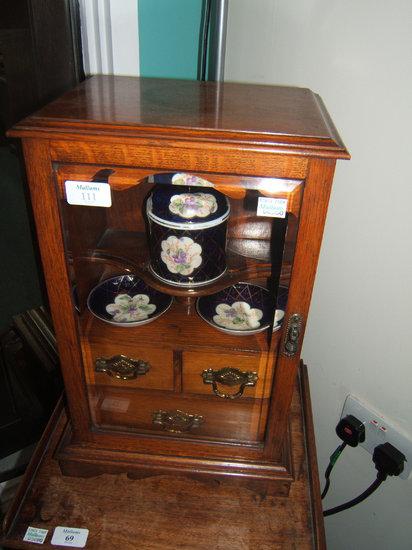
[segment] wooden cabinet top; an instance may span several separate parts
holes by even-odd
[[[110,76],[93,76],[56,100],[17,124],[10,132],[11,136],[26,137],[34,136],[52,138],[59,134],[69,134],[71,138],[94,135],[105,136],[109,139],[115,137],[133,138],[137,137],[187,139],[276,146],[301,154],[338,158],[349,158],[349,154],[339,137],[320,98],[308,89],[292,87],[163,79]]]

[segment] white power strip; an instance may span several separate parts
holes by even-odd
[[[398,476],[404,479],[408,478],[412,470],[412,438],[403,432],[390,421],[367,404],[362,402],[352,395],[348,395],[345,401],[341,416],[342,418],[350,414],[354,416],[365,425],[365,441],[359,445],[366,449],[369,453],[373,454],[374,448],[378,445],[387,442],[391,444],[404,454],[406,458],[403,472]]]

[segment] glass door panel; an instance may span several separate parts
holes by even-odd
[[[160,432],[165,435],[245,442],[260,444],[264,438],[270,391],[282,318],[286,305],[294,253],[303,185],[303,181],[200,173],[155,173],[152,169],[59,165],[55,169],[74,306],[77,312],[92,420],[97,428],[135,433]]]

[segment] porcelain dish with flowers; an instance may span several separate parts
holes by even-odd
[[[173,298],[152,288],[135,275],[121,275],[103,281],[90,292],[87,302],[88,308],[94,316],[103,321],[116,326],[134,327],[152,322],[166,312],[172,303]]]
[[[199,314],[204,320],[215,328],[221,331],[232,334],[241,335],[248,335],[257,333],[266,330],[270,325],[272,321],[271,311],[273,311],[269,292],[261,286],[249,283],[240,282],[214,294],[200,297],[197,302],[197,310]]]

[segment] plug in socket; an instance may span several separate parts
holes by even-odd
[[[376,446],[386,442],[390,443],[405,455],[407,461],[402,472],[399,477],[407,480],[412,470],[412,441],[411,437],[404,433],[390,421],[367,404],[362,402],[354,396],[350,395],[346,398],[341,415],[341,419],[350,413],[352,415],[365,424],[365,441],[359,444],[372,455]]]

